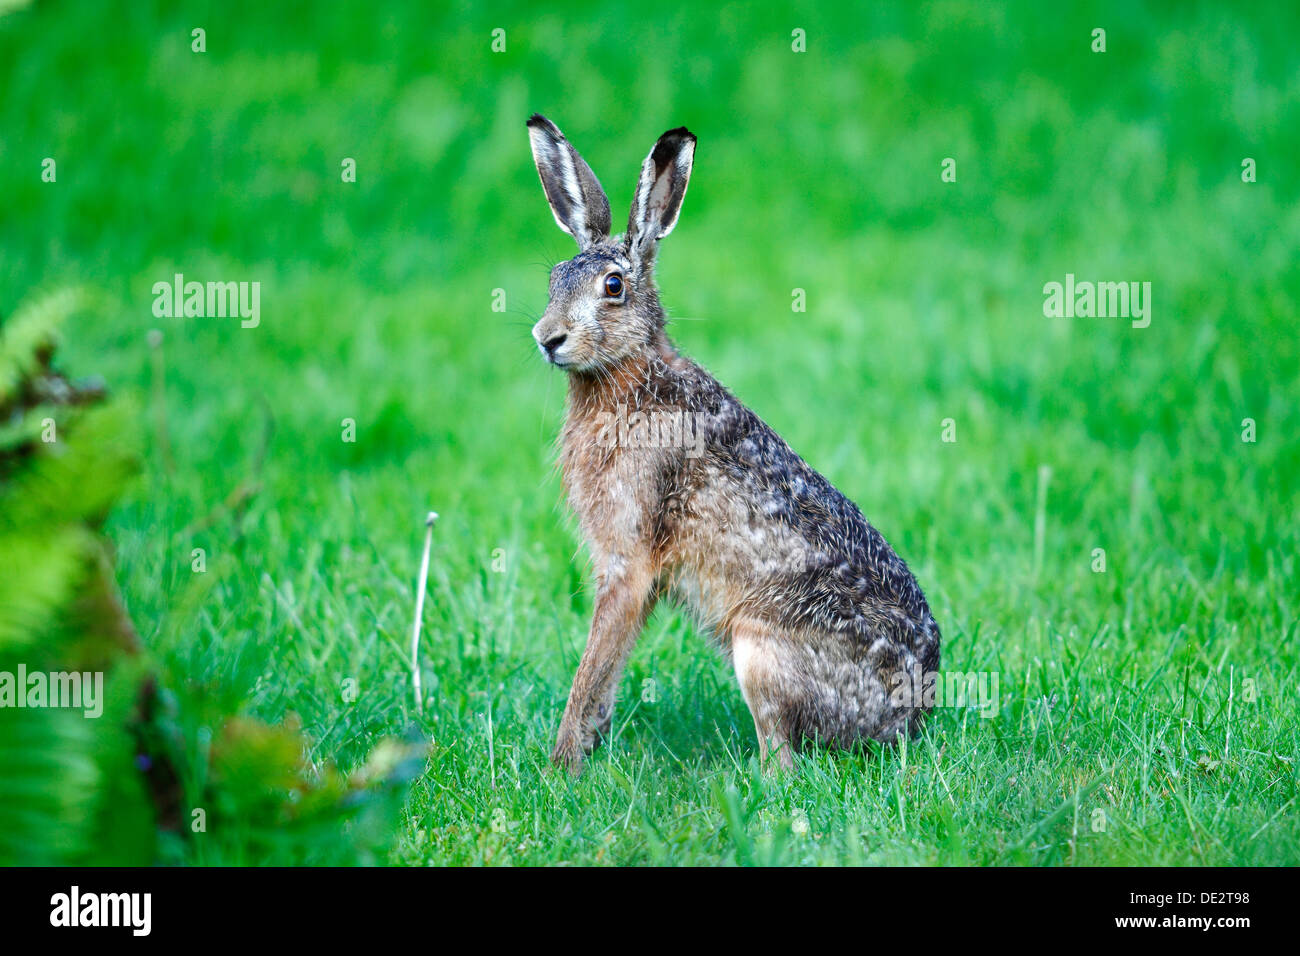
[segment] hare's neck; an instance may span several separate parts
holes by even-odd
[[[638,394],[653,390],[655,380],[664,374],[665,370],[681,361],[680,355],[661,329],[647,349],[613,366],[603,368],[598,371],[571,374],[569,378],[570,416],[579,419],[602,414],[623,405],[629,407],[639,407]]]
[[[603,368],[598,371],[570,375],[569,388],[569,414],[571,418],[581,420],[601,415],[620,405],[635,405],[634,396],[644,388],[650,377],[650,362],[646,357],[625,361],[616,366]]]

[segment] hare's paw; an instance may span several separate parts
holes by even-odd
[[[588,739],[584,741],[584,735],[562,728],[550,758],[556,768],[565,770],[575,776],[580,774],[585,757],[593,749],[593,742]]]
[[[572,738],[561,738],[557,743],[551,754],[550,759],[556,769],[563,770],[576,777],[581,772],[584,756],[580,749],[572,743]]]

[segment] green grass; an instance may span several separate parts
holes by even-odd
[[[124,598],[166,679],[199,715],[239,706],[268,719],[296,712],[316,744],[311,758],[356,767],[374,740],[416,721],[435,741],[391,854],[395,863],[1299,864],[1296,509],[1300,494],[1300,176],[1300,18],[1294,5],[1111,4],[1059,13],[1036,4],[810,5],[788,12],[660,7],[653,19],[616,0],[586,12],[537,14],[531,4],[331,6],[314,16],[280,19],[263,5],[41,4],[0,19],[0,312],[38,287],[87,284],[102,302],[72,325],[63,365],[140,396],[151,450],[145,475],[110,521]],[[616,737],[572,783],[545,763],[592,607],[584,558],[551,464],[565,385],[539,362],[528,329],[545,304],[547,266],[573,252],[544,205],[522,123],[536,109],[558,122],[602,178],[621,222],[640,162],[660,131],[684,123],[700,136],[692,187],[658,270],[675,337],[858,504],[912,566],[943,630],[945,669],[999,675],[1001,710],[943,709],[909,745],[861,756],[813,753],[782,777],[759,773],[752,724],[728,666],[689,622],[665,608],[654,615],[628,666]],[[180,270],[191,279],[262,282],[262,321],[153,318],[151,286]],[[1153,283],[1153,321],[1043,318],[1042,285],[1065,276]],[[429,706],[413,714],[406,657],[425,511],[439,510],[422,652]],[[162,329],[170,471],[158,443],[147,332]],[[1051,469],[1036,549],[1038,473]],[[257,491],[233,511],[221,504],[242,481]],[[1107,53],[1089,51],[1092,27],[1108,28]],[[207,53],[190,53],[191,28],[207,29]],[[357,159],[357,183],[339,181],[342,158]],[[807,30],[808,53],[790,52],[792,28]],[[57,183],[40,182],[42,158],[57,159]],[[943,158],[957,158],[957,183],[940,182]],[[1241,182],[1242,158],[1257,160],[1258,182]],[[191,572],[191,549],[206,549],[207,573]],[[507,52],[489,50],[494,27],[507,29]],[[793,288],[807,290],[807,313],[791,312]],[[357,442],[342,442],[342,419],[356,419]],[[505,289],[509,312],[492,312],[494,289]],[[1256,421],[1257,442],[1241,441],[1243,418]]]

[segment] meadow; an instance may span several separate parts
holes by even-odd
[[[37,3],[0,17],[0,316],[40,289],[85,286],[98,299],[67,328],[61,364],[139,402],[146,468],[108,522],[122,597],[158,670],[188,708],[187,742],[204,747],[206,713],[300,719],[315,762],[357,767],[378,738],[415,728],[432,743],[384,862],[415,865],[797,864],[1300,865],[1296,503],[1300,498],[1300,9],[1293,4],[1095,3],[1059,12],[1028,3],[724,5],[603,4],[543,13],[533,3],[325,4],[302,17],[263,4]],[[661,131],[684,124],[700,137],[690,191],[657,267],[671,335],[860,506],[915,571],[942,630],[944,670],[998,677],[997,707],[942,706],[917,740],[863,754],[808,753],[788,775],[760,772],[752,723],[727,662],[687,617],[661,606],[630,659],[612,740],[574,781],[549,769],[548,755],[591,614],[591,577],[553,465],[566,383],[540,360],[529,329],[545,306],[548,267],[576,251],[546,209],[523,123],[535,111],[554,119],[595,169],[622,223],[641,161]],[[260,282],[260,319],[155,316],[153,286],[180,273],[195,281]],[[1044,285],[1066,279],[1151,283],[1150,321],[1044,314]],[[408,652],[425,516],[438,511],[420,654],[426,705],[413,707]]]

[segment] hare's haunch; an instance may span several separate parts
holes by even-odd
[[[625,235],[610,238],[610,203],[591,169],[553,123],[536,114],[527,122],[535,163],[556,222],[578,242],[579,255],[551,269],[548,308],[532,331],[545,360],[569,373],[569,404],[561,438],[564,485],[596,567],[597,589],[591,629],[559,729],[552,760],[574,771],[611,725],[615,694],[626,659],[656,601],[664,597],[687,606],[730,655],[744,697],[753,716],[762,756],[790,767],[792,751],[811,741],[844,748],[867,739],[887,741],[917,729],[939,664],[940,631],[910,570],[854,504],[802,460],[778,435],[699,366],[677,352],[664,331],[666,318],[652,278],[657,245],[676,225],[692,169],[696,138],[683,127],[662,134],[642,166]]]

